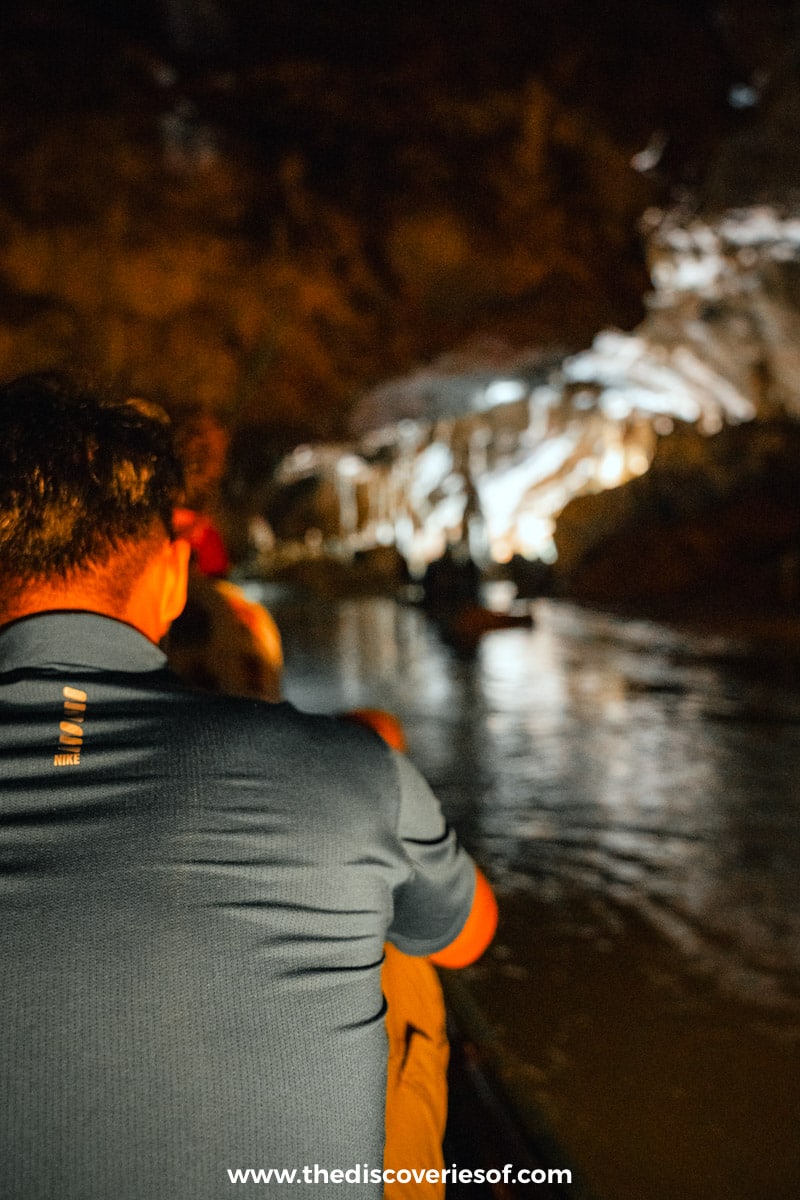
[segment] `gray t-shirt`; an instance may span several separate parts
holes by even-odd
[[[298,713],[293,707],[191,693],[166,668],[162,652],[126,624],[86,613],[50,613],[14,623],[0,632],[0,1190],[3,1200],[215,1200],[237,1194],[230,1171],[294,1169],[295,1183],[269,1182],[260,1195],[380,1197],[386,1052],[380,972],[384,939],[413,954],[428,954],[451,942],[465,923],[474,892],[474,867],[449,832],[434,797],[415,769],[370,732],[350,723]],[[349,1172],[338,1189],[323,1181],[331,1170]]]

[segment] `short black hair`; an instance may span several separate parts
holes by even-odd
[[[48,372],[22,376],[0,387],[0,578],[3,586],[17,587],[61,579],[82,571],[95,571],[132,544],[152,538],[159,521],[169,533],[173,508],[181,500],[183,485],[182,469],[173,444],[169,416],[158,406],[139,400],[123,399],[92,389],[63,374]]]

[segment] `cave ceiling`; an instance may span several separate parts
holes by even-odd
[[[791,141],[798,23],[795,3],[606,0],[602,5],[538,0],[387,6],[349,0],[334,4],[213,0],[125,0],[112,7],[96,0],[11,1],[0,16],[0,137],[0,368],[5,374],[60,363],[83,365],[121,385],[177,401],[197,400],[233,422],[284,429],[286,438],[337,436],[364,389],[458,347],[581,348],[604,326],[632,329],[640,320],[648,281],[640,233],[641,215],[654,205],[735,201],[737,187],[758,191]],[[752,135],[768,118],[778,134],[760,141],[741,169],[720,148]]]

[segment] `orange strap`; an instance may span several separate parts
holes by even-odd
[[[363,725],[376,731],[389,746],[398,751],[405,752],[407,748],[406,738],[401,722],[390,713],[385,710],[373,708],[362,708],[348,711],[342,714],[343,718],[352,722]]]
[[[456,969],[468,966],[477,960],[487,948],[493,937],[498,923],[498,906],[491,886],[481,870],[476,866],[476,886],[472,906],[466,922],[458,936],[447,946],[441,950],[429,956],[429,960],[437,966]]]

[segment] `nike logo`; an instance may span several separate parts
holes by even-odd
[[[69,685],[62,688],[64,718],[60,723],[59,745],[71,748],[54,755],[54,766],[79,765],[84,735],[83,723],[87,704],[87,692]]]

